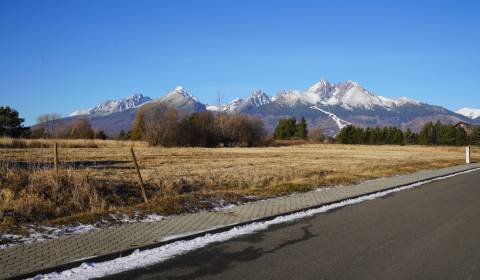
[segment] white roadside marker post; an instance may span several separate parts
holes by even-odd
[[[466,164],[470,164],[471,162],[471,147],[470,145],[466,147]]]

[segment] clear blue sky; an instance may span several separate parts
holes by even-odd
[[[222,92],[228,100],[249,95],[253,89],[260,88],[272,96],[282,89],[304,89],[321,78],[334,81],[355,80],[373,92],[389,97],[407,96],[454,110],[466,106],[480,108],[480,32],[479,1],[239,1],[104,1],[100,0],[48,1],[0,0],[0,105],[12,105],[31,125],[40,113],[57,112],[65,115],[77,109],[88,108],[104,100],[122,98],[138,91],[155,99],[178,85],[182,85],[204,102],[214,102],[217,92]]]

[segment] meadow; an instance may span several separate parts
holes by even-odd
[[[255,148],[169,148],[151,147],[142,142],[103,140],[58,140],[60,166],[58,174],[53,170],[53,140],[24,140],[0,139],[0,209],[8,209],[9,215],[3,218],[2,227],[7,228],[27,223],[70,223],[75,221],[92,222],[111,213],[154,213],[164,215],[192,212],[295,192],[303,192],[318,188],[340,185],[347,185],[370,179],[456,165],[464,163],[465,147],[383,146],[295,143],[300,145]],[[139,188],[138,180],[130,154],[130,147],[134,148],[149,201],[144,203]],[[474,161],[480,160],[479,149],[474,148]]]

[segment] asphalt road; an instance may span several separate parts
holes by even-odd
[[[427,184],[419,188],[403,191],[389,196],[350,206],[291,223],[274,226],[264,231],[208,246],[157,265],[112,276],[110,279],[480,279],[480,173],[479,171]]]

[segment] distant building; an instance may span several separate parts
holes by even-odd
[[[474,128],[472,124],[464,122],[460,121],[462,122],[458,122],[455,126],[457,129],[457,127],[461,127],[465,132],[465,133],[468,137],[472,136],[473,132],[473,128]]]

